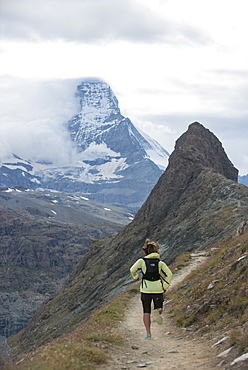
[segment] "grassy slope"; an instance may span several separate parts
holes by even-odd
[[[235,348],[234,356],[247,352],[248,346],[247,334],[248,326],[248,268],[247,264],[248,254],[248,232],[237,237],[231,238],[209,249],[210,257],[206,263],[195,270],[175,289],[168,292],[169,308],[172,317],[176,325],[191,328],[197,336],[208,333],[221,338],[224,334],[229,336],[226,346]],[[94,369],[96,365],[107,362],[108,356],[108,350],[114,345],[121,346],[123,339],[116,334],[114,328],[122,318],[128,301],[137,290],[133,288],[93,314],[87,322],[83,322],[69,334],[65,335],[45,346],[39,348],[35,351],[17,359],[18,365],[12,368],[45,370],[66,369]],[[172,267],[174,271],[185,266],[190,258],[189,252],[178,257]],[[10,344],[14,346],[15,337],[13,337]],[[212,282],[213,288],[207,289]]]
[[[170,301],[170,312],[176,324],[183,327],[189,327],[200,335],[211,333],[230,336],[227,345],[232,346],[236,349],[235,353],[239,355],[247,351],[248,347],[248,238],[248,232],[237,237],[228,239],[210,249],[211,257],[208,261],[198,269],[193,271],[181,285],[167,294]]]
[[[86,322],[82,322],[79,326],[70,333],[55,340],[47,345],[40,347],[35,351],[18,357],[15,361],[15,365],[6,366],[6,369],[14,369],[18,368],[23,369],[51,370],[64,369],[94,369],[96,365],[106,363],[108,358],[108,349],[114,345],[121,345],[123,340],[120,336],[116,334],[114,328],[123,317],[125,308],[129,299],[137,292],[137,289],[131,289],[99,310],[95,312],[91,316]],[[14,345],[14,342],[18,335],[11,338],[14,341],[10,344]]]

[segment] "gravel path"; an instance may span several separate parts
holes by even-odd
[[[217,352],[204,338],[200,339],[184,329],[175,327],[172,323],[169,314],[166,312],[169,306],[169,302],[165,306],[163,314],[163,323],[160,327],[156,322],[152,322],[152,340],[145,340],[145,330],[142,320],[142,308],[139,293],[135,297],[130,300],[124,319],[117,330],[126,341],[125,346],[114,348],[110,354],[113,359],[106,365],[98,368],[102,370],[134,369],[146,367],[152,370],[178,369],[181,370],[196,369],[200,370],[221,369],[220,359],[216,358]],[[197,253],[193,254],[191,263],[177,274],[174,274],[170,290],[184,279],[187,275],[207,258],[204,254]]]

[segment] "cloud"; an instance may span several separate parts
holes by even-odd
[[[144,3],[137,0],[40,0],[34,1],[32,0],[1,0],[1,12],[2,36],[11,39],[35,41],[42,40],[54,40],[61,39],[67,41],[90,43],[103,41],[105,42],[119,40],[125,40],[133,42],[142,42],[146,43],[163,41],[170,42],[187,42],[189,41],[205,43],[208,38],[198,30],[190,25],[176,20],[172,20],[154,11]]]
[[[68,163],[72,160],[71,156],[75,151],[64,124],[79,110],[79,101],[75,97],[76,87],[80,80],[60,80],[42,81],[28,80],[6,76],[2,76],[0,80],[0,160],[13,153],[15,153],[24,158],[33,160],[53,162],[57,164],[63,163],[64,164]]]

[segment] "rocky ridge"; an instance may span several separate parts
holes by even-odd
[[[222,145],[216,137],[199,123],[195,122],[189,126],[188,131],[177,140],[174,152],[170,157],[169,166],[154,188],[147,200],[138,212],[134,220],[120,231],[116,236],[94,243],[90,251],[82,259],[68,279],[63,289],[57,295],[52,297],[41,307],[16,340],[18,351],[29,351],[65,333],[87,317],[95,309],[127,289],[131,281],[129,273],[130,266],[136,258],[142,255],[141,248],[146,237],[156,240],[160,243],[161,256],[169,265],[182,252],[208,248],[228,237],[235,237],[242,226],[247,222],[248,200],[248,188],[236,183],[238,172],[227,157]]]

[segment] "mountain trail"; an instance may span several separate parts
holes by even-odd
[[[191,331],[176,327],[172,322],[168,312],[169,306],[169,301],[165,303],[162,315],[163,319],[163,323],[160,327],[156,322],[152,322],[152,340],[144,340],[146,334],[142,319],[142,307],[139,294],[137,295],[131,299],[127,308],[124,319],[116,330],[125,340],[125,345],[121,347],[114,347],[110,352],[111,359],[106,365],[97,367],[101,370],[134,369],[146,367],[152,370],[178,369],[182,370],[195,369],[208,370],[217,368],[221,369],[221,361],[217,356],[216,349],[211,347],[211,343],[204,337],[200,338],[195,336]],[[172,289],[186,277],[190,272],[201,264],[208,257],[203,253],[192,253],[192,259],[189,265],[174,275],[172,281],[170,289]]]

